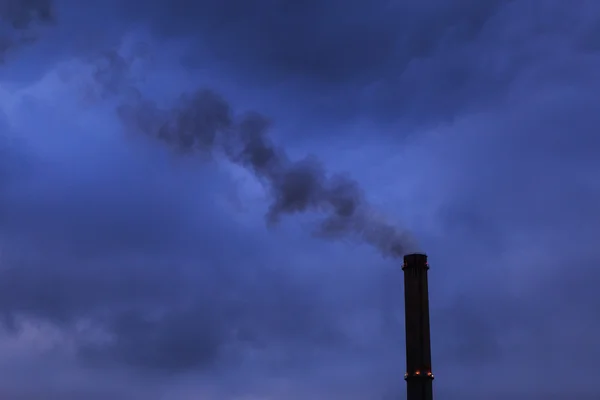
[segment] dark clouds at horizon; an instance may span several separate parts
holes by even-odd
[[[430,256],[433,351],[437,398],[594,399],[600,392],[593,373],[600,354],[597,285],[600,256],[595,244],[600,224],[598,176],[600,55],[600,7],[591,1],[485,1],[323,2],[149,1],[143,6],[130,1],[83,3],[66,0],[56,2],[55,22],[34,42],[11,50],[0,72],[0,105],[3,115],[0,140],[0,311],[3,321],[0,397],[30,399],[189,399],[404,398],[403,304],[400,265],[353,241],[327,242],[310,235],[316,222],[312,214],[287,216],[272,230],[263,223],[271,198],[249,172],[221,158],[180,157],[124,126],[114,109],[122,99],[103,92],[94,79],[94,56],[115,50],[131,61],[126,79],[112,81],[121,96],[134,95],[125,89],[133,85],[161,107],[169,108],[182,93],[206,87],[224,96],[238,113],[256,109],[274,122],[270,134],[295,160],[314,153],[329,171],[347,173],[358,181],[370,202],[394,223],[411,230]]]

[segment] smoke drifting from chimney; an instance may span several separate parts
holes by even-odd
[[[127,75],[123,57],[117,60],[112,52],[108,60],[104,60],[94,75],[102,87],[111,84],[101,90],[115,94],[117,82],[123,83],[124,87],[119,87],[121,103],[116,111],[127,129],[134,130],[164,143],[177,152],[185,154],[223,154],[232,162],[249,170],[263,183],[273,199],[266,217],[269,225],[276,224],[283,215],[299,213],[314,212],[324,216],[315,233],[319,236],[333,239],[356,238],[377,248],[384,256],[401,257],[413,243],[409,235],[378,216],[356,181],[344,175],[328,175],[319,159],[312,156],[296,161],[291,160],[282,148],[274,144],[268,134],[270,121],[259,113],[235,114],[227,101],[212,90],[202,89],[190,94],[182,95],[176,105],[168,109],[159,108],[155,103],[145,98]],[[119,67],[111,70],[111,65]]]

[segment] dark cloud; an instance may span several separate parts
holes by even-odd
[[[292,270],[264,266],[253,260],[266,247],[238,228],[219,222],[224,216],[206,195],[221,186],[208,179],[196,179],[204,174],[180,166],[175,174],[157,163],[156,153],[149,159],[139,153],[129,153],[97,138],[78,143],[74,138],[85,131],[71,126],[72,132],[56,136],[74,157],[65,157],[62,151],[41,154],[30,148],[25,154],[30,161],[27,173],[19,177],[10,175],[2,201],[3,265],[1,271],[0,310],[7,327],[16,332],[22,332],[20,321],[24,318],[46,321],[70,331],[83,321],[92,325],[77,338],[80,357],[92,366],[127,365],[143,369],[174,372],[215,368],[223,362],[236,363],[243,348],[264,351],[276,347],[294,345],[283,353],[295,353],[294,348],[331,348],[345,344],[345,334],[337,322],[335,300],[325,296],[326,287],[314,275],[303,277]],[[6,146],[6,152],[21,160],[14,147]],[[127,147],[127,142],[119,139],[115,145]],[[46,120],[46,126],[53,130],[53,124]]]
[[[191,3],[184,0],[177,3],[178,7],[169,7],[166,2],[154,1],[146,11],[156,11],[155,16],[166,13],[172,17],[152,20],[159,32],[169,35],[195,35],[202,37],[210,33],[211,38],[207,40],[210,49],[228,61],[236,61],[238,57],[248,57],[254,62],[286,75],[291,74],[305,75],[318,82],[328,84],[354,81],[358,78],[372,78],[379,72],[385,71],[391,61],[406,64],[413,58],[428,57],[445,42],[466,42],[476,38],[487,21],[496,14],[505,1],[474,2],[470,0],[454,2],[443,6],[434,2],[389,2],[379,1],[368,5],[357,2],[330,1],[325,3],[313,1],[292,5],[285,2],[258,1],[251,4],[234,0],[223,2],[204,1]]]
[[[347,118],[366,115],[423,123],[435,118],[449,118],[466,108],[477,107],[503,93],[520,69],[515,65],[504,70],[492,69],[494,55],[487,52],[483,42],[495,38],[496,31],[487,27],[503,23],[503,15],[513,13],[511,1],[481,1],[462,0],[444,4],[434,1],[372,2],[368,3],[335,1],[321,2],[307,2],[292,6],[285,2],[262,1],[247,3],[234,0],[223,2],[189,2],[182,0],[174,8],[171,3],[152,1],[144,10],[131,10],[131,15],[150,22],[158,34],[168,37],[193,38],[194,48],[202,50],[190,55],[193,64],[203,66],[208,55],[247,79],[265,85],[280,82],[291,84],[302,93],[319,92],[319,97],[310,99],[310,112],[317,112],[321,118],[330,115]],[[244,60],[241,70],[239,60]]]
[[[0,4],[0,59],[4,61],[8,53],[22,46],[37,40],[40,34],[40,26],[54,22],[54,5],[52,0],[3,0]]]
[[[266,349],[278,342],[288,343],[297,342],[297,346],[328,346],[343,342],[344,336],[336,324],[332,307],[319,294],[322,290],[315,281],[302,282],[294,273],[241,262],[245,256],[254,254],[255,241],[233,227],[223,229],[214,218],[215,209],[208,199],[195,195],[191,204],[181,197],[189,194],[173,174],[162,176],[156,171],[149,175],[132,159],[111,160],[114,169],[103,162],[96,166],[92,155],[83,163],[79,155],[76,160],[62,159],[62,163],[36,160],[25,177],[8,185],[2,204],[3,259],[0,310],[8,327],[18,332],[20,318],[37,318],[70,330],[82,321],[90,321],[91,329],[109,337],[108,341],[89,341],[87,330],[80,338],[80,355],[94,365],[121,363],[147,369],[174,371],[214,367],[222,357],[228,358],[228,347]],[[72,174],[75,164],[86,175]],[[224,243],[236,252],[221,252]],[[203,181],[204,190],[210,190],[211,182]],[[169,188],[168,197],[159,194]]]

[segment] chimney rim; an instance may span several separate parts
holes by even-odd
[[[427,255],[423,253],[412,253],[404,256],[403,263],[403,269],[410,267],[422,267],[429,268],[428,259]]]
[[[410,254],[406,254],[403,258],[405,262],[409,262],[413,263],[418,262],[427,262],[428,257],[427,254],[423,253],[411,253]]]

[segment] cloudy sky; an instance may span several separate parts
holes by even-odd
[[[0,398],[19,400],[188,400],[405,399],[402,272],[398,253],[417,249],[429,254],[434,395],[436,399],[598,399],[600,249],[600,4],[593,0],[332,0],[287,2],[278,0],[5,0],[0,3],[0,295]]]

